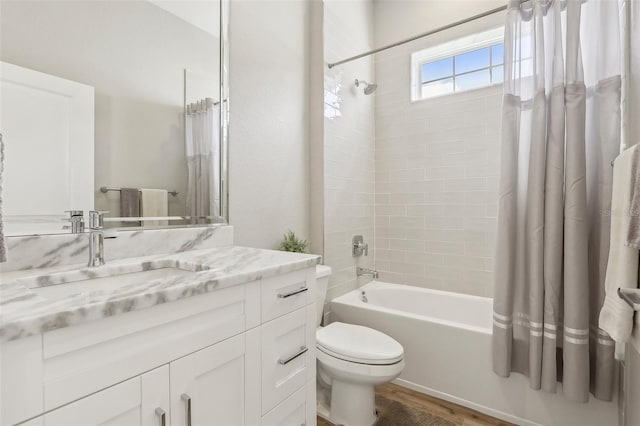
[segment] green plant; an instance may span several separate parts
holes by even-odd
[[[283,251],[303,253],[307,253],[307,248],[309,244],[306,240],[299,239],[294,232],[290,230],[284,236],[278,248]]]

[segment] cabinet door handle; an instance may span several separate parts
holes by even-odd
[[[192,407],[191,398],[188,394],[184,393],[181,395],[181,399],[186,402],[186,426],[192,426],[192,420],[191,422],[192,416]]]
[[[299,357],[308,351],[308,347],[303,346],[301,347],[300,347],[299,351],[289,357],[285,359],[279,359],[278,362],[281,365],[285,365],[297,358]]]
[[[303,287],[298,289],[287,293],[280,293],[278,294],[278,298],[287,298],[304,292],[308,291],[308,287]]]
[[[166,414],[164,410],[162,408],[158,407],[155,409],[155,413],[160,419],[160,426],[166,426]]]

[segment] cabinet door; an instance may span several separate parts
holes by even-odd
[[[171,426],[216,426],[242,425],[246,422],[244,418],[245,404],[245,361],[246,349],[244,335],[239,335],[199,351],[170,363],[171,399]]]
[[[35,424],[47,426],[123,426],[162,426],[162,417],[156,413],[156,408],[167,407],[169,397],[168,374],[168,367],[164,366],[101,391],[43,415],[30,424]]]
[[[167,364],[142,375],[141,380],[142,395],[141,404],[141,423],[145,426],[170,426],[170,396],[169,373],[169,365]]]

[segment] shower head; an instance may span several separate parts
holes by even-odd
[[[364,94],[366,95],[370,95],[375,92],[377,88],[377,84],[373,83],[368,83],[365,81],[356,79],[355,82],[356,87],[359,87],[360,85],[364,85]]]

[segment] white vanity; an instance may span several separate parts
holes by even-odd
[[[318,256],[288,253],[224,245],[215,247],[164,254],[108,260],[106,266],[91,269],[63,264],[41,269],[3,272],[1,289],[2,311],[0,328],[1,348],[1,424],[56,425],[173,425],[315,425],[315,268]],[[126,285],[114,284],[125,279]]]

